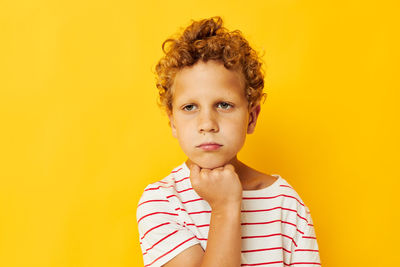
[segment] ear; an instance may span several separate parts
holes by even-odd
[[[169,124],[171,128],[173,137],[176,138],[177,138],[177,131],[174,123],[173,116],[174,115],[170,114],[168,115],[169,119]]]
[[[247,133],[250,134],[254,132],[256,124],[261,108],[260,104],[258,103],[252,107],[249,112],[249,120],[247,129]]]

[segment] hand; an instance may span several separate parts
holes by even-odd
[[[213,169],[201,169],[197,164],[192,164],[190,167],[190,179],[193,188],[200,197],[207,201],[213,210],[218,209],[223,209],[230,206],[230,204],[237,205],[241,203],[242,199],[242,188],[241,183],[233,165],[229,164]]]

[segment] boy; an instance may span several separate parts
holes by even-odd
[[[181,147],[188,159],[160,181],[147,186],[138,204],[137,215],[141,247],[145,266],[187,267],[202,266],[230,267],[235,266],[287,266],[291,265],[312,266],[320,265],[318,246],[309,210],[294,189],[279,174],[268,175],[251,168],[238,160],[237,154],[245,143],[246,134],[253,134],[260,109],[260,102],[264,85],[261,64],[256,52],[250,47],[239,31],[229,32],[224,28],[220,16],[191,23],[179,38],[166,40],[162,47],[166,54],[156,66],[161,106],[165,108],[169,118],[173,136],[177,138]],[[163,48],[167,42],[172,44],[167,51]]]

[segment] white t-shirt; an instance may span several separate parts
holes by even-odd
[[[271,174],[278,178],[273,184],[265,188],[258,190],[243,191],[242,196],[241,224],[242,236],[241,266],[267,266],[271,267],[298,266],[316,266],[320,265],[319,251],[310,211],[293,188],[280,175]],[[205,250],[207,243],[211,212],[209,204],[199,196],[191,186],[189,168],[184,163],[177,167],[165,178],[146,187],[139,201],[137,209],[137,219],[142,253],[145,266],[161,266],[189,247],[198,244]]]

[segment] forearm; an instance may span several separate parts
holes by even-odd
[[[201,267],[233,267],[240,266],[241,262],[241,221],[240,217],[241,211],[241,203],[237,203],[220,209],[216,209],[212,210],[206,250],[202,262]]]

